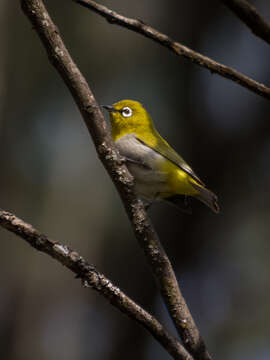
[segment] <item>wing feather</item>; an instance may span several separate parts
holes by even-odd
[[[176,151],[172,148],[170,146],[158,133],[156,130],[153,136],[148,136],[147,139],[143,138],[139,135],[136,135],[137,140],[141,142],[143,145],[147,146],[161,155],[173,163],[192,177],[195,181],[199,183],[200,185],[205,186],[204,184],[195,173],[189,165],[185,162],[183,158],[178,155]]]

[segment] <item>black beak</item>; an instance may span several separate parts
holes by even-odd
[[[115,110],[113,106],[109,105],[101,105],[101,106],[110,112],[114,112]]]

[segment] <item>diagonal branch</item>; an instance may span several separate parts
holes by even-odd
[[[192,354],[195,359],[206,360],[211,359],[180,290],[170,262],[146,213],[142,202],[136,198],[133,188],[133,179],[118,152],[107,128],[106,123],[98,105],[86,81],[73,61],[68,52],[60,36],[58,29],[52,21],[44,5],[42,0],[20,0],[24,11],[38,34],[48,54],[49,59],[62,77],[76,102],[95,145],[99,157],[112,179],[120,195],[132,225],[135,235],[147,258],[169,312],[186,349]]]
[[[254,34],[270,44],[270,23],[260,15],[255,7],[245,0],[221,0],[224,4],[240,18],[250,29]]]
[[[90,287],[95,290],[100,294],[108,301],[121,311],[141,325],[152,334],[165,349],[171,354],[174,359],[189,360],[193,359],[175,337],[171,336],[167,331],[152,315],[147,312],[132,300],[94,267],[86,262],[77,252],[62,244],[49,239],[48,237],[42,234],[32,227],[32,225],[26,223],[15,215],[0,209],[0,225],[10,231],[17,235],[37,250],[47,254],[75,273],[77,278],[81,278],[82,282],[85,287]]]
[[[91,0],[72,0],[94,11],[106,19],[110,23],[121,26],[138,33],[166,47],[177,55],[184,57],[196,64],[209,70],[214,73],[231,80],[259,95],[270,100],[270,89],[263,84],[256,81],[230,67],[217,62],[212,59],[201,54],[173,40],[166,35],[151,27],[139,20],[125,17],[110,9]]]

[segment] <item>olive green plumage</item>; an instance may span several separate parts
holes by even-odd
[[[201,201],[211,208],[215,213],[219,212],[216,195],[206,188],[203,183],[188,164],[176,152],[158,133],[149,114],[139,102],[131,100],[123,100],[116,103],[112,106],[104,106],[110,113],[111,130],[112,136],[121,155],[125,157],[127,162],[128,167],[135,179],[135,188],[138,195],[143,200],[149,203],[155,200],[166,200],[178,205],[180,197],[193,196]],[[185,200],[181,206],[187,204]]]

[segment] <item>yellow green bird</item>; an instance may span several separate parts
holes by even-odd
[[[137,194],[146,204],[150,204],[155,200],[164,200],[174,204],[185,210],[189,211],[186,199],[190,196],[197,198],[212,209],[215,213],[219,213],[219,207],[217,201],[217,197],[212,191],[208,190],[192,169],[160,135],[155,128],[152,119],[141,103],[131,100],[123,100],[111,105],[103,105],[104,108],[108,110],[110,115],[111,129],[112,136],[120,153],[126,160],[128,169],[135,179],[135,190]]]

